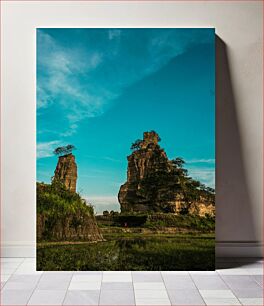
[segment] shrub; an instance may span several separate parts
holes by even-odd
[[[113,217],[114,224],[118,226],[125,226],[136,227],[143,226],[147,220],[147,215],[118,215]]]
[[[205,232],[208,231],[213,231],[215,227],[215,218],[208,215],[204,217],[201,217],[197,215],[183,215],[167,214],[163,214],[159,213],[161,214],[155,214],[149,215],[145,224],[146,227],[154,228],[165,227],[174,227],[191,229]]]

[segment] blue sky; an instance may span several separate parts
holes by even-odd
[[[75,152],[78,168],[78,191],[95,206],[95,210],[99,213],[106,209],[119,210],[117,195],[120,185],[126,181],[127,157],[130,153],[131,142],[142,137],[143,131],[156,130],[162,139],[160,144],[165,150],[169,158],[181,157],[185,159],[189,175],[214,188],[215,172],[215,68],[214,29],[37,29],[37,181],[49,182],[54,173],[58,157],[53,156],[52,151],[60,145],[73,144],[78,148]]]

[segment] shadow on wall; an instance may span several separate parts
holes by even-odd
[[[253,207],[248,188],[246,173],[244,165],[244,158],[242,148],[242,143],[237,114],[237,105],[239,102],[235,100],[232,84],[228,58],[228,48],[220,38],[216,35],[216,140],[216,166],[217,164],[216,174],[216,240],[219,246],[224,243],[256,241],[256,234],[252,209]],[[217,256],[221,255],[216,248]]]

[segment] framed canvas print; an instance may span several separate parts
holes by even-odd
[[[213,28],[38,28],[37,33],[37,258],[37,270],[114,270],[127,271],[160,270],[215,270],[215,56],[215,32]]]

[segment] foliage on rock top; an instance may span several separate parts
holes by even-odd
[[[41,214],[44,213],[48,216],[54,216],[60,217],[75,214],[87,214],[93,217],[94,213],[93,207],[84,200],[78,193],[74,193],[68,190],[60,183],[54,180],[52,184],[37,183],[37,212]]]
[[[60,156],[71,154],[74,149],[75,151],[76,147],[73,145],[69,144],[65,146],[57,147],[53,152],[53,154]]]

